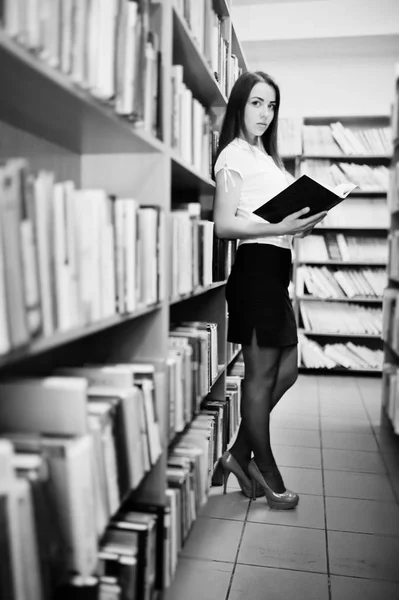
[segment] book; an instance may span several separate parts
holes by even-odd
[[[289,186],[270,200],[254,211],[254,213],[270,223],[278,223],[287,216],[308,206],[311,210],[303,216],[306,218],[323,211],[329,210],[344,200],[358,185],[348,183],[339,185],[332,189],[323,185],[306,175],[302,175]]]

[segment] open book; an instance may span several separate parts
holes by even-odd
[[[308,206],[311,210],[302,217],[306,218],[322,211],[328,211],[346,198],[357,186],[356,184],[346,183],[341,184],[332,189],[319,183],[313,179],[306,175],[302,175],[289,186],[270,200],[254,211],[254,213],[271,223],[278,223],[287,216]]]

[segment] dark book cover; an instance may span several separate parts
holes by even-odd
[[[289,186],[253,212],[270,223],[279,223],[287,216],[300,210],[306,207],[310,208],[309,212],[305,214],[302,218],[307,218],[320,212],[329,210],[344,200],[351,191],[357,186],[353,184],[342,184],[336,187],[334,192],[306,175],[303,175]]]

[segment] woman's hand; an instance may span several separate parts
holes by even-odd
[[[311,233],[315,225],[323,220],[327,214],[327,212],[323,211],[307,218],[299,218],[309,212],[309,206],[284,218],[281,222],[284,230],[284,234],[289,234],[298,237],[303,237]]]

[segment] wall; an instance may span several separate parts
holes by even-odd
[[[350,115],[359,114],[390,115],[393,96],[395,64],[399,62],[399,1],[395,0],[338,0],[321,0],[255,4],[255,0],[233,2],[233,14],[246,58],[250,69],[268,71],[279,82],[282,94],[281,114],[286,116],[309,115]]]

